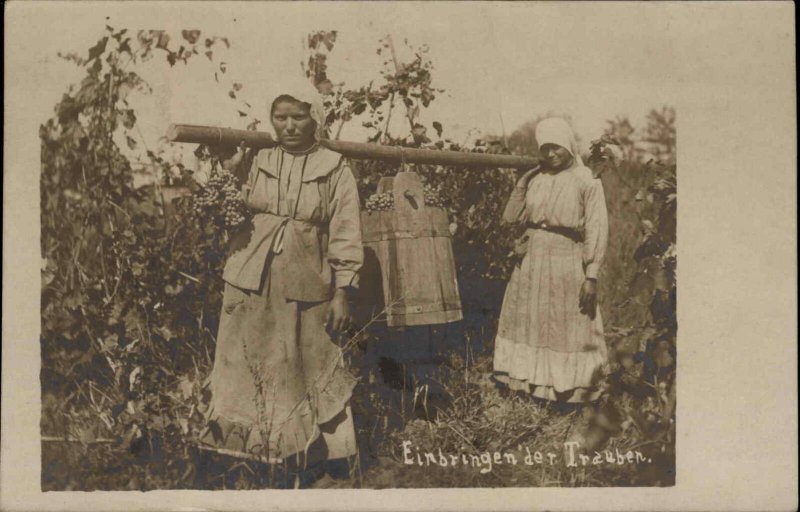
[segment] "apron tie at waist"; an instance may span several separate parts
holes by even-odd
[[[539,223],[528,223],[528,228],[541,230],[561,235],[571,239],[575,242],[578,243],[583,241],[583,233],[576,229],[560,226],[552,226],[544,222]]]
[[[283,242],[286,228],[290,221],[298,223],[312,225],[317,227],[321,233],[327,233],[327,224],[320,222],[316,222],[305,220],[300,220],[287,216],[272,214],[270,214],[283,219],[277,230],[271,249],[274,254],[281,254],[283,250]]]
[[[282,221],[275,235],[271,250],[275,254],[281,254],[283,250],[283,240],[285,232],[286,226],[291,219],[289,217],[285,217]]]

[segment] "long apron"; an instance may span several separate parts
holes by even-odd
[[[282,289],[282,267],[290,256],[285,251],[279,254],[271,253],[264,285],[260,292],[249,292],[226,283],[211,382],[210,428],[203,438],[207,445],[222,453],[273,462],[289,461],[304,466],[321,460],[347,457],[356,454],[355,430],[349,402],[356,380],[346,369],[339,345],[334,342],[326,330],[325,320],[331,302],[301,302],[285,300],[277,291]]]
[[[607,359],[607,350],[603,334],[603,324],[598,307],[593,317],[581,312],[579,306],[579,293],[585,278],[582,260],[583,243],[561,234],[540,229],[528,229],[530,239],[527,253],[512,275],[504,297],[495,345],[494,364],[497,379],[508,384],[511,389],[531,392],[534,396],[545,399],[578,402],[597,399],[599,392],[594,386],[600,369]]]

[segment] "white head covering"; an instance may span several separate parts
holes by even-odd
[[[319,140],[326,137],[326,127],[325,123],[326,115],[323,104],[323,98],[315,87],[310,83],[308,79],[299,77],[295,79],[288,80],[275,89],[275,94],[269,101],[268,108],[271,108],[272,102],[278,97],[282,95],[288,95],[297,100],[306,103],[310,105],[310,117],[316,122],[317,126],[315,137]]]
[[[572,165],[584,166],[577,143],[576,139],[572,130],[569,125],[563,118],[553,117],[540,121],[536,127],[535,131],[535,135],[537,143],[540,149],[545,144],[555,144],[566,149],[572,154],[575,163]]]

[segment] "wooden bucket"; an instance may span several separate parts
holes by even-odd
[[[444,209],[425,206],[423,185],[419,176],[413,172],[400,172],[393,178],[384,178],[379,182],[378,193],[389,192],[394,195],[394,210],[361,213],[365,261],[362,277],[363,298],[375,314],[385,309],[386,324],[391,327],[441,324],[462,320],[462,313],[447,215]]]

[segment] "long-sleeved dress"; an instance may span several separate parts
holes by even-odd
[[[495,342],[494,364],[495,378],[509,385],[510,389],[527,391],[540,398],[572,402],[593,401],[599,394],[593,387],[595,375],[608,357],[599,307],[592,315],[581,313],[579,306],[579,294],[585,278],[597,278],[607,245],[608,221],[602,182],[583,165],[576,165],[566,170],[555,173],[542,172],[531,179],[527,188],[515,187],[504,213],[504,220],[527,224],[528,247],[520,265],[515,268],[505,294]]]
[[[278,148],[259,151],[253,162],[245,191],[247,204],[254,214],[251,226],[234,236],[223,276],[226,283],[210,387],[212,395],[207,432],[202,436],[206,446],[222,453],[274,462],[283,461],[304,465],[320,460],[346,457],[356,453],[355,432],[349,402],[356,381],[344,365],[341,348],[326,331],[325,322],[335,287],[357,286],[357,273],[363,261],[358,193],[353,173],[340,154],[318,147],[307,154],[292,154]]]

